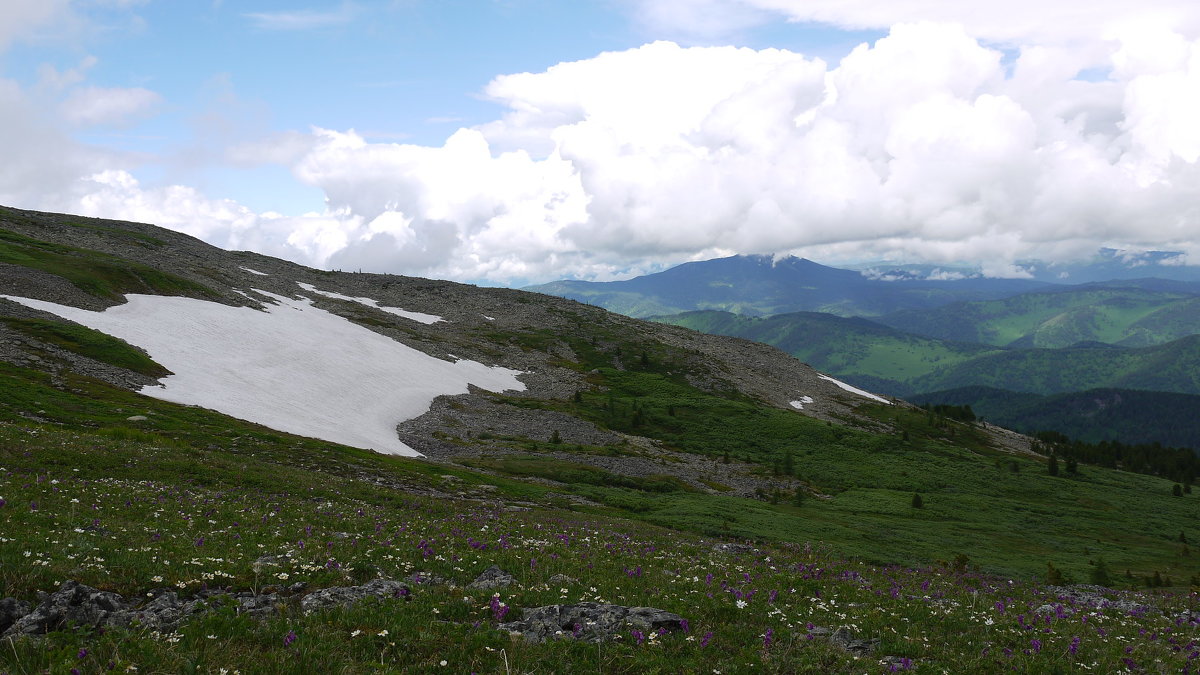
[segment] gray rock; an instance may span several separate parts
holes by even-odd
[[[1077,584],[1070,586],[1047,586],[1045,590],[1056,595],[1061,602],[1081,606],[1087,606],[1099,609],[1110,609],[1125,613],[1145,613],[1157,611],[1154,607],[1135,601],[1132,595],[1101,586],[1086,584]]]
[[[246,593],[235,597],[237,613],[261,618],[275,613],[280,600],[279,596],[273,593],[257,595]]]
[[[567,575],[561,574],[555,574],[548,579],[548,583],[552,585],[566,585],[577,584],[578,580]]]
[[[659,609],[646,607],[627,607],[618,605],[584,602],[572,605],[553,605],[524,609],[521,620],[501,624],[499,628],[522,636],[527,642],[538,643],[557,638],[573,638],[592,643],[607,641],[627,631],[639,630],[645,633],[662,630],[671,631],[681,630],[683,618],[676,614]]]
[[[118,594],[99,590],[71,580],[62,583],[57,591],[52,594],[40,593],[41,603],[34,609],[18,619],[5,631],[4,636],[27,635],[41,635],[73,625],[92,629],[107,623],[112,615],[126,609],[125,600]]]
[[[832,633],[829,639],[830,643],[852,654],[857,657],[867,656],[874,652],[880,642],[879,638],[869,639],[859,639],[852,631],[845,627],[841,627]]]
[[[409,587],[398,581],[383,579],[376,579],[362,586],[342,587],[334,587],[318,590],[304,596],[301,600],[301,608],[306,612],[333,607],[343,607],[357,602],[367,597],[373,596],[381,599],[398,598],[407,598],[410,592]]]
[[[1064,616],[1070,616],[1075,613],[1072,609],[1064,607],[1060,605],[1045,604],[1035,609],[1034,613],[1039,616],[1057,616],[1061,607]]]
[[[4,634],[12,625],[31,611],[31,607],[28,603],[22,602],[14,598],[4,598],[0,600],[0,635]]]
[[[479,575],[475,580],[468,584],[466,588],[472,590],[491,590],[506,587],[515,582],[515,578],[511,575],[505,572],[496,565],[492,565]]]
[[[157,596],[147,603],[135,609],[118,612],[110,617],[108,623],[115,625],[135,625],[159,631],[172,631],[186,620],[204,612],[210,608],[204,600],[181,601],[175,592],[167,591]]]
[[[717,543],[713,548],[714,551],[732,554],[749,554],[757,551],[754,547],[742,544],[724,542],[726,543]]]

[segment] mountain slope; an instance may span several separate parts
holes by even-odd
[[[708,311],[657,317],[653,320],[711,333],[740,337],[772,345],[819,369],[860,385],[897,396],[904,396],[913,391],[909,383],[932,373],[956,367],[982,355],[1000,351],[986,346],[937,340],[905,333],[862,318],[842,318],[830,314],[806,312],[782,314],[764,318],[739,316],[731,313]]]
[[[858,385],[893,396],[911,396],[918,393],[978,386],[1044,395],[1100,388],[1125,388],[1200,395],[1200,336],[1188,336],[1166,344],[1130,349],[1101,343],[1082,344],[1062,349],[1003,349],[980,344],[960,343],[908,334],[862,318],[850,319],[815,313],[798,313],[759,318],[716,312],[698,312],[662,317],[654,320],[714,333],[769,343],[823,370]]]
[[[1052,394],[1101,388],[1138,389],[1186,394],[1200,394],[1200,335],[1186,337],[1163,345],[1133,349],[1097,344],[1058,349],[1034,349],[1008,350],[982,355],[968,362],[944,369],[916,379],[911,383],[914,390],[926,392],[977,385],[1030,393]]]
[[[976,606],[1041,602],[1046,590],[977,572],[1039,578],[1049,561],[1075,579],[1092,579],[1098,555],[1133,581],[1181,585],[1200,572],[1176,538],[1196,520],[1193,495],[1172,496],[1170,479],[1085,466],[1074,476],[1052,477],[1024,438],[990,426],[961,424],[852,392],[770,346],[646,322],[544,295],[394,276],[324,273],[266,257],[223,251],[154,227],[0,208],[0,290],[0,332],[0,590],[0,631],[19,631],[0,653],[0,671],[48,671],[355,671],[386,669],[493,671],[856,671],[864,665],[822,629],[851,621],[864,636],[883,635],[873,657],[896,656],[960,671],[1039,670],[1055,662],[1022,652],[1028,636],[1016,626],[995,657],[955,646],[955,639],[1006,640],[993,623],[1016,621],[1010,612],[979,615]],[[433,396],[429,410],[412,417],[394,400],[395,438],[428,459],[370,452],[137,393],[148,387],[202,393],[214,383],[187,384],[191,376],[292,388],[266,373],[288,368],[317,376],[316,351],[281,352],[305,330],[348,353],[364,331],[404,347],[411,378],[391,371],[390,386],[403,394],[450,379],[443,370],[417,370],[431,358],[448,368],[509,369],[523,390],[504,380]],[[627,607],[652,607],[679,614],[659,632],[640,627],[552,626],[545,644],[520,639],[515,621],[567,602],[617,615]],[[169,335],[138,309],[148,303],[222,336],[221,350],[238,354],[236,373],[216,368],[226,354],[195,351],[197,336],[175,333],[204,368],[197,371],[143,334]],[[1096,669],[1115,669],[1132,639],[1164,628],[1142,611],[1110,626],[1122,644],[1078,646]],[[349,385],[327,376],[312,416],[371,377],[354,370]],[[237,326],[282,316],[304,322],[277,341]],[[72,609],[79,628],[40,618],[56,601]],[[368,352],[333,367],[388,366],[389,353]],[[1072,632],[1038,633],[1048,652],[1067,653]],[[1172,666],[1183,659],[1150,640],[1137,644]],[[124,335],[130,343],[61,317],[57,311]],[[1184,604],[1152,601],[1175,617]],[[494,564],[493,585],[472,584]]]
[[[948,281],[912,280],[886,281],[869,278],[858,272],[824,266],[808,260],[792,257],[774,260],[769,256],[735,256],[714,260],[686,263],[664,271],[624,281],[608,282],[559,281],[525,289],[594,304],[630,316],[643,317],[709,309],[752,315],[768,315],[799,311],[818,311],[844,316],[876,316],[903,308],[934,307],[962,300],[1001,297],[1048,286],[1040,281],[977,278]]]
[[[993,423],[1032,434],[1044,430],[1052,430],[1087,443],[1114,441],[1132,445],[1157,443],[1170,447],[1182,447],[1200,450],[1200,421],[1195,414],[1200,408],[1199,395],[1126,389],[1098,389],[1044,396],[985,387],[975,386],[913,395],[911,401],[921,405],[970,405],[975,413]]]
[[[1085,286],[1026,293],[1002,299],[959,303],[931,309],[907,310],[876,318],[878,322],[906,332],[946,340],[973,342],[998,346],[1052,348],[1068,347],[1083,342],[1099,342],[1135,347],[1161,344],[1200,332],[1200,298],[1191,293],[1090,283]]]
[[[156,294],[155,303],[204,302],[214,331],[232,330],[225,312],[305,315],[316,309],[337,326],[363,329],[450,365],[466,360],[515,371],[523,388],[436,395],[428,411],[408,419],[396,412],[396,438],[428,459],[387,455],[272,429],[220,413],[138,394],[146,386],[168,385],[158,345],[140,348],[17,301],[0,299],[0,583],[4,612],[40,604],[81,582],[124,599],[81,591],[77,607],[99,596],[109,604],[102,623],[122,612],[160,610],[163,623],[111,623],[7,642],[0,664],[6,672],[124,669],[158,672],[231,669],[271,673],[388,669],[536,672],[754,670],[789,672],[855,672],[863,665],[814,628],[844,623],[846,607],[863,608],[855,630],[883,636],[875,656],[898,654],[964,672],[1011,668],[1035,671],[1052,662],[1020,655],[1028,636],[1012,627],[1013,658],[956,648],[953,637],[1009,640],[989,625],[1016,621],[1011,612],[980,616],[971,601],[1034,603],[1048,591],[978,573],[1041,577],[1049,560],[1074,579],[1090,579],[1099,556],[1138,583],[1155,577],[1176,588],[1200,572],[1176,538],[1195,521],[1196,498],[1172,493],[1172,479],[1085,465],[1078,475],[1052,477],[1022,437],[993,427],[963,424],[853,393],[772,347],[641,321],[549,296],[403,277],[319,272],[265,257],[217,250],[182,235],[135,224],[0,209],[3,294],[117,316]],[[552,626],[560,638],[528,644],[504,628],[539,607],[579,602],[663,608],[688,620],[659,633],[623,624],[597,648],[593,626]],[[1143,614],[1111,627],[1122,637],[1175,625]],[[1079,648],[1099,670],[1119,664],[1122,650],[1099,643]],[[508,571],[506,585],[470,586],[492,564]],[[1063,630],[1038,636],[1064,654],[1072,635]],[[429,383],[423,378],[392,377],[397,391]],[[341,606],[327,601],[357,592],[375,596]],[[1175,617],[1183,605],[1173,600],[1161,605]],[[322,406],[346,391],[323,391]]]

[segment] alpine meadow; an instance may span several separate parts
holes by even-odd
[[[0,0],[0,675],[716,674],[728,675],[1200,674],[1200,364],[1200,4],[1192,0],[963,2],[959,0]]]

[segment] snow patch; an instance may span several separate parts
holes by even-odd
[[[450,362],[437,359],[312,305],[311,299],[294,300],[260,290],[251,290],[278,303],[260,310],[180,297],[128,294],[126,303],[96,312],[25,298],[0,296],[51,313],[114,336],[145,349],[153,359],[176,374],[164,378],[160,385],[143,387],[142,394],[177,403],[202,406],[278,430],[390,454],[420,456],[397,438],[396,424],[427,412],[435,396],[467,393],[469,383],[491,391],[524,390],[516,371],[465,360]]]
[[[810,404],[814,402],[813,398],[809,396],[803,396],[798,400],[790,401],[790,405],[799,410],[803,410],[803,406],[806,404]]]
[[[431,324],[446,320],[442,317],[430,314],[408,311],[398,308],[380,306],[377,301],[369,298],[348,296],[333,292],[322,291],[309,284],[296,282],[302,289],[325,297],[353,302],[360,304],[425,324]]]
[[[835,379],[826,375],[820,374],[819,378],[823,380],[829,381],[846,391],[851,392],[870,399],[890,405],[891,402],[881,397]]]
[[[252,274],[260,276],[271,276],[267,273],[261,272],[248,267],[240,266],[239,269],[243,270]]]
[[[491,321],[495,321],[495,318],[487,315],[480,315],[486,320]]]

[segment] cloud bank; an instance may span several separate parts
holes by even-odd
[[[299,216],[259,213],[186,187],[143,188],[118,161],[64,182],[57,207],[94,215],[145,220],[185,231],[224,247],[249,248],[319,266],[516,284],[565,277],[605,279],[666,264],[733,253],[798,253],[829,262],[876,258],[943,263],[976,262],[990,275],[1020,275],[1015,261],[1031,257],[1062,259],[1089,255],[1101,247],[1183,250],[1200,262],[1195,237],[1200,219],[1200,47],[1186,16],[1175,16],[1172,30],[1151,22],[1086,27],[1088,36],[1104,30],[1105,39],[1076,45],[1074,30],[1002,53],[957,23],[900,23],[874,45],[862,45],[835,65],[785,50],[679,46],[668,41],[492,80],[483,94],[504,108],[499,120],[458,130],[439,147],[370,142],[353,130],[316,129],[229,149],[228,155],[284,163],[298,179],[325,192],[327,211]],[[860,26],[855,3],[744,1],[756,11],[786,12],[794,18]],[[967,21],[993,40],[1035,40],[1040,33],[988,10]],[[126,93],[129,105],[110,109],[130,114],[155,102],[144,94]],[[915,4],[900,2],[896,16],[918,13]],[[13,193],[7,178],[0,178],[0,200]]]

